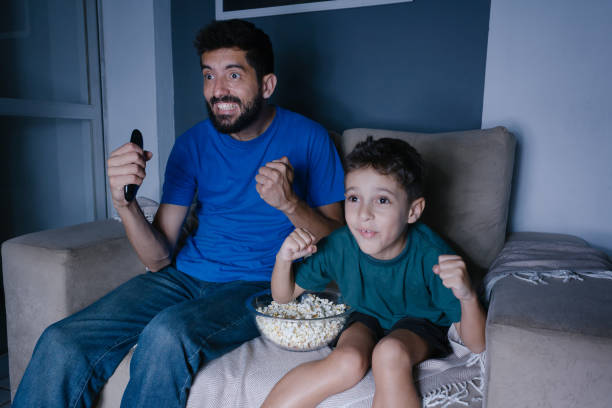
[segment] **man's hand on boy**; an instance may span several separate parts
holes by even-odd
[[[307,230],[303,228],[296,228],[285,240],[282,245],[277,256],[281,260],[289,262],[315,253],[317,249],[315,244],[316,240],[315,236]]]
[[[460,300],[471,300],[475,295],[474,291],[472,290],[470,278],[465,263],[461,257],[456,255],[439,255],[438,264],[433,266],[433,272],[439,276],[444,286],[451,289],[455,297]]]
[[[287,214],[293,212],[297,204],[298,199],[292,187],[294,176],[294,170],[287,157],[283,155],[280,159],[269,162],[264,166],[260,168],[255,178],[256,183],[256,189],[262,199],[271,206]]]

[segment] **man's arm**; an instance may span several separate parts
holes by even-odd
[[[297,199],[292,210],[283,211],[296,228],[308,228],[316,238],[317,241],[326,236],[336,229],[343,225],[344,221],[343,211],[340,202],[330,204],[313,209],[307,205],[304,201]]]
[[[144,265],[150,270],[155,272],[170,264],[172,260],[174,249],[178,240],[182,225],[189,207],[167,204],[160,204],[152,225],[147,221],[135,199],[129,205],[118,210],[129,240]]]
[[[146,219],[136,200],[129,202],[124,199],[123,187],[127,184],[134,184],[141,185],[145,176],[146,161],[151,160],[152,154],[131,143],[128,143],[112,152],[107,162],[107,170],[112,198],[114,206],[123,223],[128,238],[144,265],[152,271],[157,271],[171,263],[173,252],[179,236],[181,228],[189,207],[166,204],[160,205],[152,226]]]
[[[282,157],[281,159],[270,162],[260,169],[255,179],[257,183],[256,188],[262,199],[272,206],[283,212],[290,220],[296,228],[307,228],[315,236],[317,241],[344,224],[344,217],[340,202],[333,203],[313,209],[296,195],[292,187],[293,177],[293,169],[287,157]]]

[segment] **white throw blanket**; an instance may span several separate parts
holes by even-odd
[[[187,405],[188,408],[215,408],[238,407],[251,408],[260,406],[269,392],[277,381],[292,368],[302,363],[323,358],[331,352],[330,348],[307,352],[294,352],[281,349],[259,337],[244,344],[224,357],[211,361],[195,378]],[[483,388],[484,353],[480,355],[472,354],[460,341],[455,329],[451,327],[448,335],[454,353],[443,359],[430,359],[420,364],[416,370],[417,385],[423,397],[423,408],[481,407]],[[318,407],[327,408],[352,408],[371,407],[374,390],[374,383],[371,371],[355,387],[327,399]]]

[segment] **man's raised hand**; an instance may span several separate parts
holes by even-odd
[[[131,143],[127,143],[112,152],[107,161],[107,171],[112,199],[115,208],[124,207],[130,203],[124,199],[124,186],[130,184],[141,185],[146,175],[145,169],[146,167],[146,161],[150,160],[152,156],[152,152],[144,150],[135,144]]]
[[[269,162],[264,166],[260,168],[255,178],[256,183],[256,189],[262,199],[271,206],[280,210],[287,214],[292,212],[297,205],[298,200],[292,186],[294,175],[293,169],[287,157],[283,155],[280,159]]]

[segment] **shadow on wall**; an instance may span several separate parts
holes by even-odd
[[[512,193],[510,196],[509,208],[508,210],[509,218],[508,231],[512,230],[510,223],[510,217],[516,213],[517,203],[517,199],[518,181],[521,177],[521,172],[523,161],[523,147],[522,142],[523,138],[522,136],[523,132],[521,131],[520,127],[513,127],[512,133],[515,135],[517,141],[515,149],[515,161],[513,171],[511,189]]]

